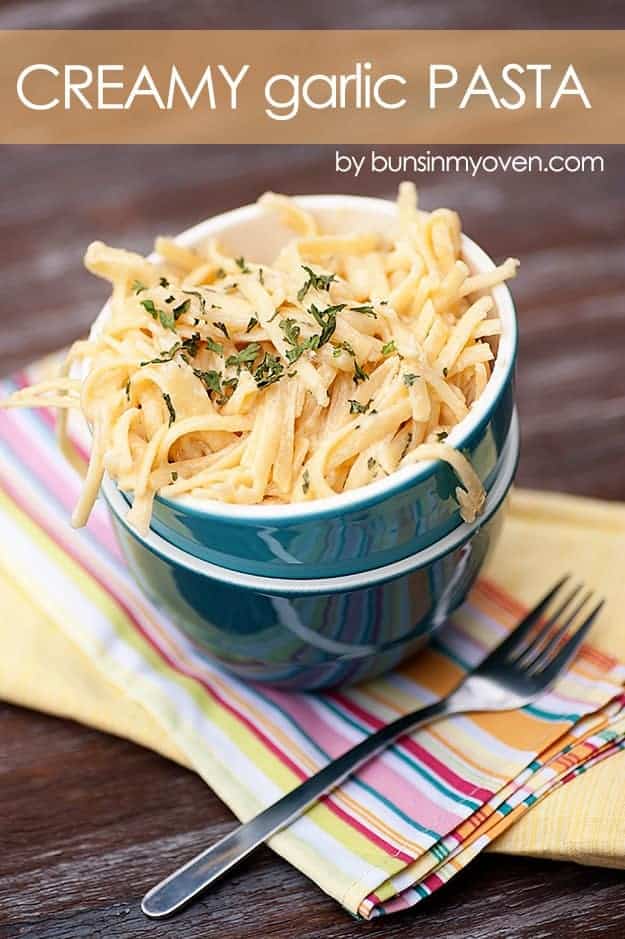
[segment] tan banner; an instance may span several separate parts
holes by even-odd
[[[0,31],[1,142],[8,143],[171,143],[520,144],[590,143],[594,145],[625,142],[625,31],[440,30],[430,31],[209,31],[204,30]]]

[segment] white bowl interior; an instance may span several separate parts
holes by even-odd
[[[281,249],[293,236],[292,230],[280,223],[277,216],[254,203],[206,220],[180,234],[175,240],[185,246],[201,248],[210,238],[217,238],[225,250],[252,261],[269,264]],[[300,518],[330,509],[349,510],[365,499],[380,497],[406,480],[419,478],[429,471],[430,463],[420,463],[400,470],[365,487],[327,498],[309,502],[279,505],[238,505],[184,496],[175,501],[196,511],[219,515],[265,521],[286,515]],[[376,198],[336,195],[309,195],[295,197],[297,203],[314,215],[324,231],[335,233],[373,230],[392,235],[397,223],[396,207],[392,201]],[[509,373],[516,344],[516,319],[513,301],[506,285],[501,283],[492,290],[495,308],[491,315],[501,317],[502,329],[492,374],[485,390],[468,414],[450,433],[447,443],[458,447],[491,409]],[[474,242],[464,234],[461,241],[463,258],[473,273],[489,271],[495,267],[494,261]],[[107,303],[94,323],[92,332],[97,334],[110,314]],[[149,259],[157,261],[161,259],[155,254]]]

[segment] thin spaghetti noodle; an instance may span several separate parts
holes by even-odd
[[[399,191],[397,234],[392,238],[373,232],[337,235],[321,232],[315,218],[291,199],[268,192],[259,202],[269,213],[277,212],[295,234],[270,267],[225,254],[215,242],[194,251],[162,237],[155,243],[163,263],[154,264],[139,255],[96,242],[88,246],[86,268],[113,284],[110,312],[91,339],[73,344],[60,377],[16,392],[3,406],[52,406],[62,409],[81,408],[93,431],[93,444],[82,495],[72,518],[75,525],[85,524],[106,470],[134,500],[128,519],[141,531],[148,529],[155,493],[248,504],[297,502],[330,496],[362,486],[420,460],[444,459],[460,481],[456,493],[463,519],[471,521],[481,512],[485,496],[478,476],[464,456],[444,442],[450,430],[465,417],[488,383],[500,327],[490,289],[515,274],[518,262],[512,258],[488,273],[472,274],[461,257],[460,221],[456,213],[441,208],[429,214],[418,209],[415,186],[404,182]],[[69,443],[64,415],[58,426],[63,450],[78,468],[83,464]],[[74,378],[76,363],[82,363],[83,379]]]

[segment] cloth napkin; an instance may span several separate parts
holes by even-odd
[[[367,919],[411,906],[439,888],[486,848],[625,867],[625,814],[622,810],[622,784],[625,776],[625,682],[625,638],[619,620],[625,589],[619,566],[625,547],[625,506],[517,491],[513,496],[502,539],[467,604],[450,618],[428,650],[391,674],[357,687],[314,694],[292,694],[243,683],[204,660],[166,617],[143,597],[126,570],[103,505],[98,503],[87,530],[71,531],[67,518],[81,482],[57,451],[50,411],[0,411],[0,695],[12,701],[70,717],[138,741],[195,769],[241,819],[249,818],[383,722],[443,695],[467,668],[473,667],[562,573],[570,569],[607,596],[609,601],[572,672],[550,693],[520,712],[447,719],[402,740],[271,841],[271,846],[354,914]],[[2,395],[48,372],[48,361],[3,383]]]

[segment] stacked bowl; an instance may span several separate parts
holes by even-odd
[[[142,537],[125,522],[130,500],[107,478],[103,490],[127,564],[151,601],[208,657],[246,679],[302,690],[360,681],[390,669],[417,650],[466,596],[501,525],[505,498],[515,474],[519,450],[519,430],[514,405],[513,375],[516,352],[515,308],[506,285],[494,287],[495,313],[503,322],[493,372],[485,390],[466,418],[451,431],[447,442],[468,456],[488,493],[484,512],[472,525],[462,521],[454,493],[458,482],[449,466],[438,461],[412,465],[365,487],[325,499],[289,505],[234,505],[184,497],[174,501],[156,497],[150,532]],[[197,246],[215,236],[232,252],[268,264],[291,235],[255,204],[208,220],[176,239],[186,246]],[[395,205],[384,200],[341,196],[310,196],[297,199],[329,231],[392,230],[396,215]],[[493,263],[478,246],[463,235],[463,258],[473,272],[492,271]]]

